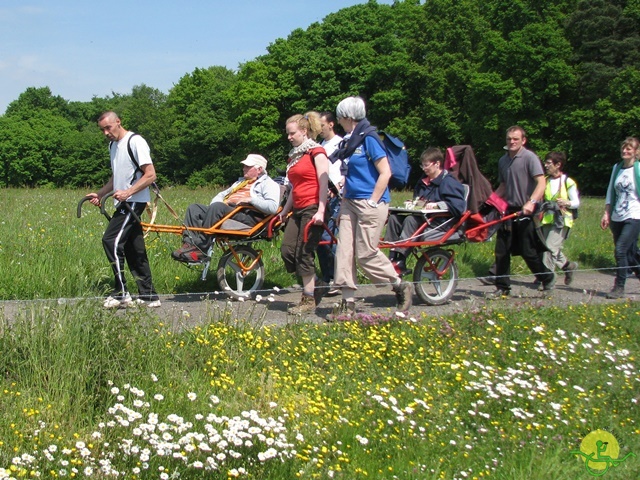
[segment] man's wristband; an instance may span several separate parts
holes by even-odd
[[[538,201],[531,198],[530,200],[529,198],[529,202],[535,205],[539,202]]]
[[[368,205],[373,208],[377,208],[379,204],[370,198],[366,201],[367,205]]]

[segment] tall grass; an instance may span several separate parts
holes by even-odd
[[[0,205],[4,211],[0,228],[0,299],[70,298],[100,296],[111,289],[113,278],[100,242],[107,222],[96,208],[85,202],[81,219],[76,218],[76,204],[88,192],[75,190],[23,189],[0,189]],[[215,269],[221,252],[215,252],[211,271],[206,282],[201,282],[199,272],[173,261],[169,253],[181,244],[179,236],[151,234],[146,241],[155,285],[160,294],[216,291],[219,287],[215,279]],[[600,230],[599,220],[603,205],[602,199],[583,199],[581,215],[564,248],[569,257],[580,262],[581,268],[601,268],[614,266],[611,234]],[[462,279],[485,274],[493,259],[494,241],[481,244],[466,244],[455,247]],[[279,252],[279,238],[272,242],[257,242],[256,246],[264,251],[263,257],[267,274],[266,288],[291,285],[297,280],[285,271]],[[203,189],[195,191],[180,187],[167,189],[162,192],[167,201],[182,215],[191,202],[208,203],[215,192]],[[157,223],[176,224],[177,220],[173,219],[161,203],[158,208]],[[514,274],[527,273],[526,265],[519,259],[515,259],[512,270]],[[410,192],[393,192],[393,203],[399,205],[410,196]]]

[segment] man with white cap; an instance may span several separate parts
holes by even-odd
[[[233,216],[233,220],[249,227],[253,226],[266,216],[276,213],[280,202],[280,186],[266,174],[267,161],[262,155],[250,154],[242,161],[243,169],[243,175],[232,186],[216,195],[209,205],[195,204],[189,205],[185,214],[184,225],[190,227],[210,228],[235,209],[239,205],[251,205],[257,210],[249,209],[237,213]],[[184,230],[182,247],[171,254],[174,259],[183,262],[198,262],[206,259],[206,253],[213,239],[208,235],[192,231]]]

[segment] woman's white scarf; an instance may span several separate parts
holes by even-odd
[[[319,147],[320,145],[312,139],[308,139],[298,146],[291,149],[288,155],[290,159],[290,161],[287,166],[287,172],[301,159],[303,155],[313,148]]]

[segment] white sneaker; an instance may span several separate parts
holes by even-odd
[[[107,297],[103,303],[103,307],[108,309],[119,308],[125,308],[133,303],[133,301],[129,293],[126,293],[125,296],[120,298],[111,296]]]
[[[157,308],[161,306],[161,303],[159,299],[157,300],[150,301],[148,302],[139,298],[138,298],[133,302],[138,306],[145,306],[148,308]]]
[[[332,279],[329,284],[330,287],[328,292],[326,294],[327,297],[331,297],[336,296],[342,293],[342,289],[338,288],[334,286],[334,282]]]

